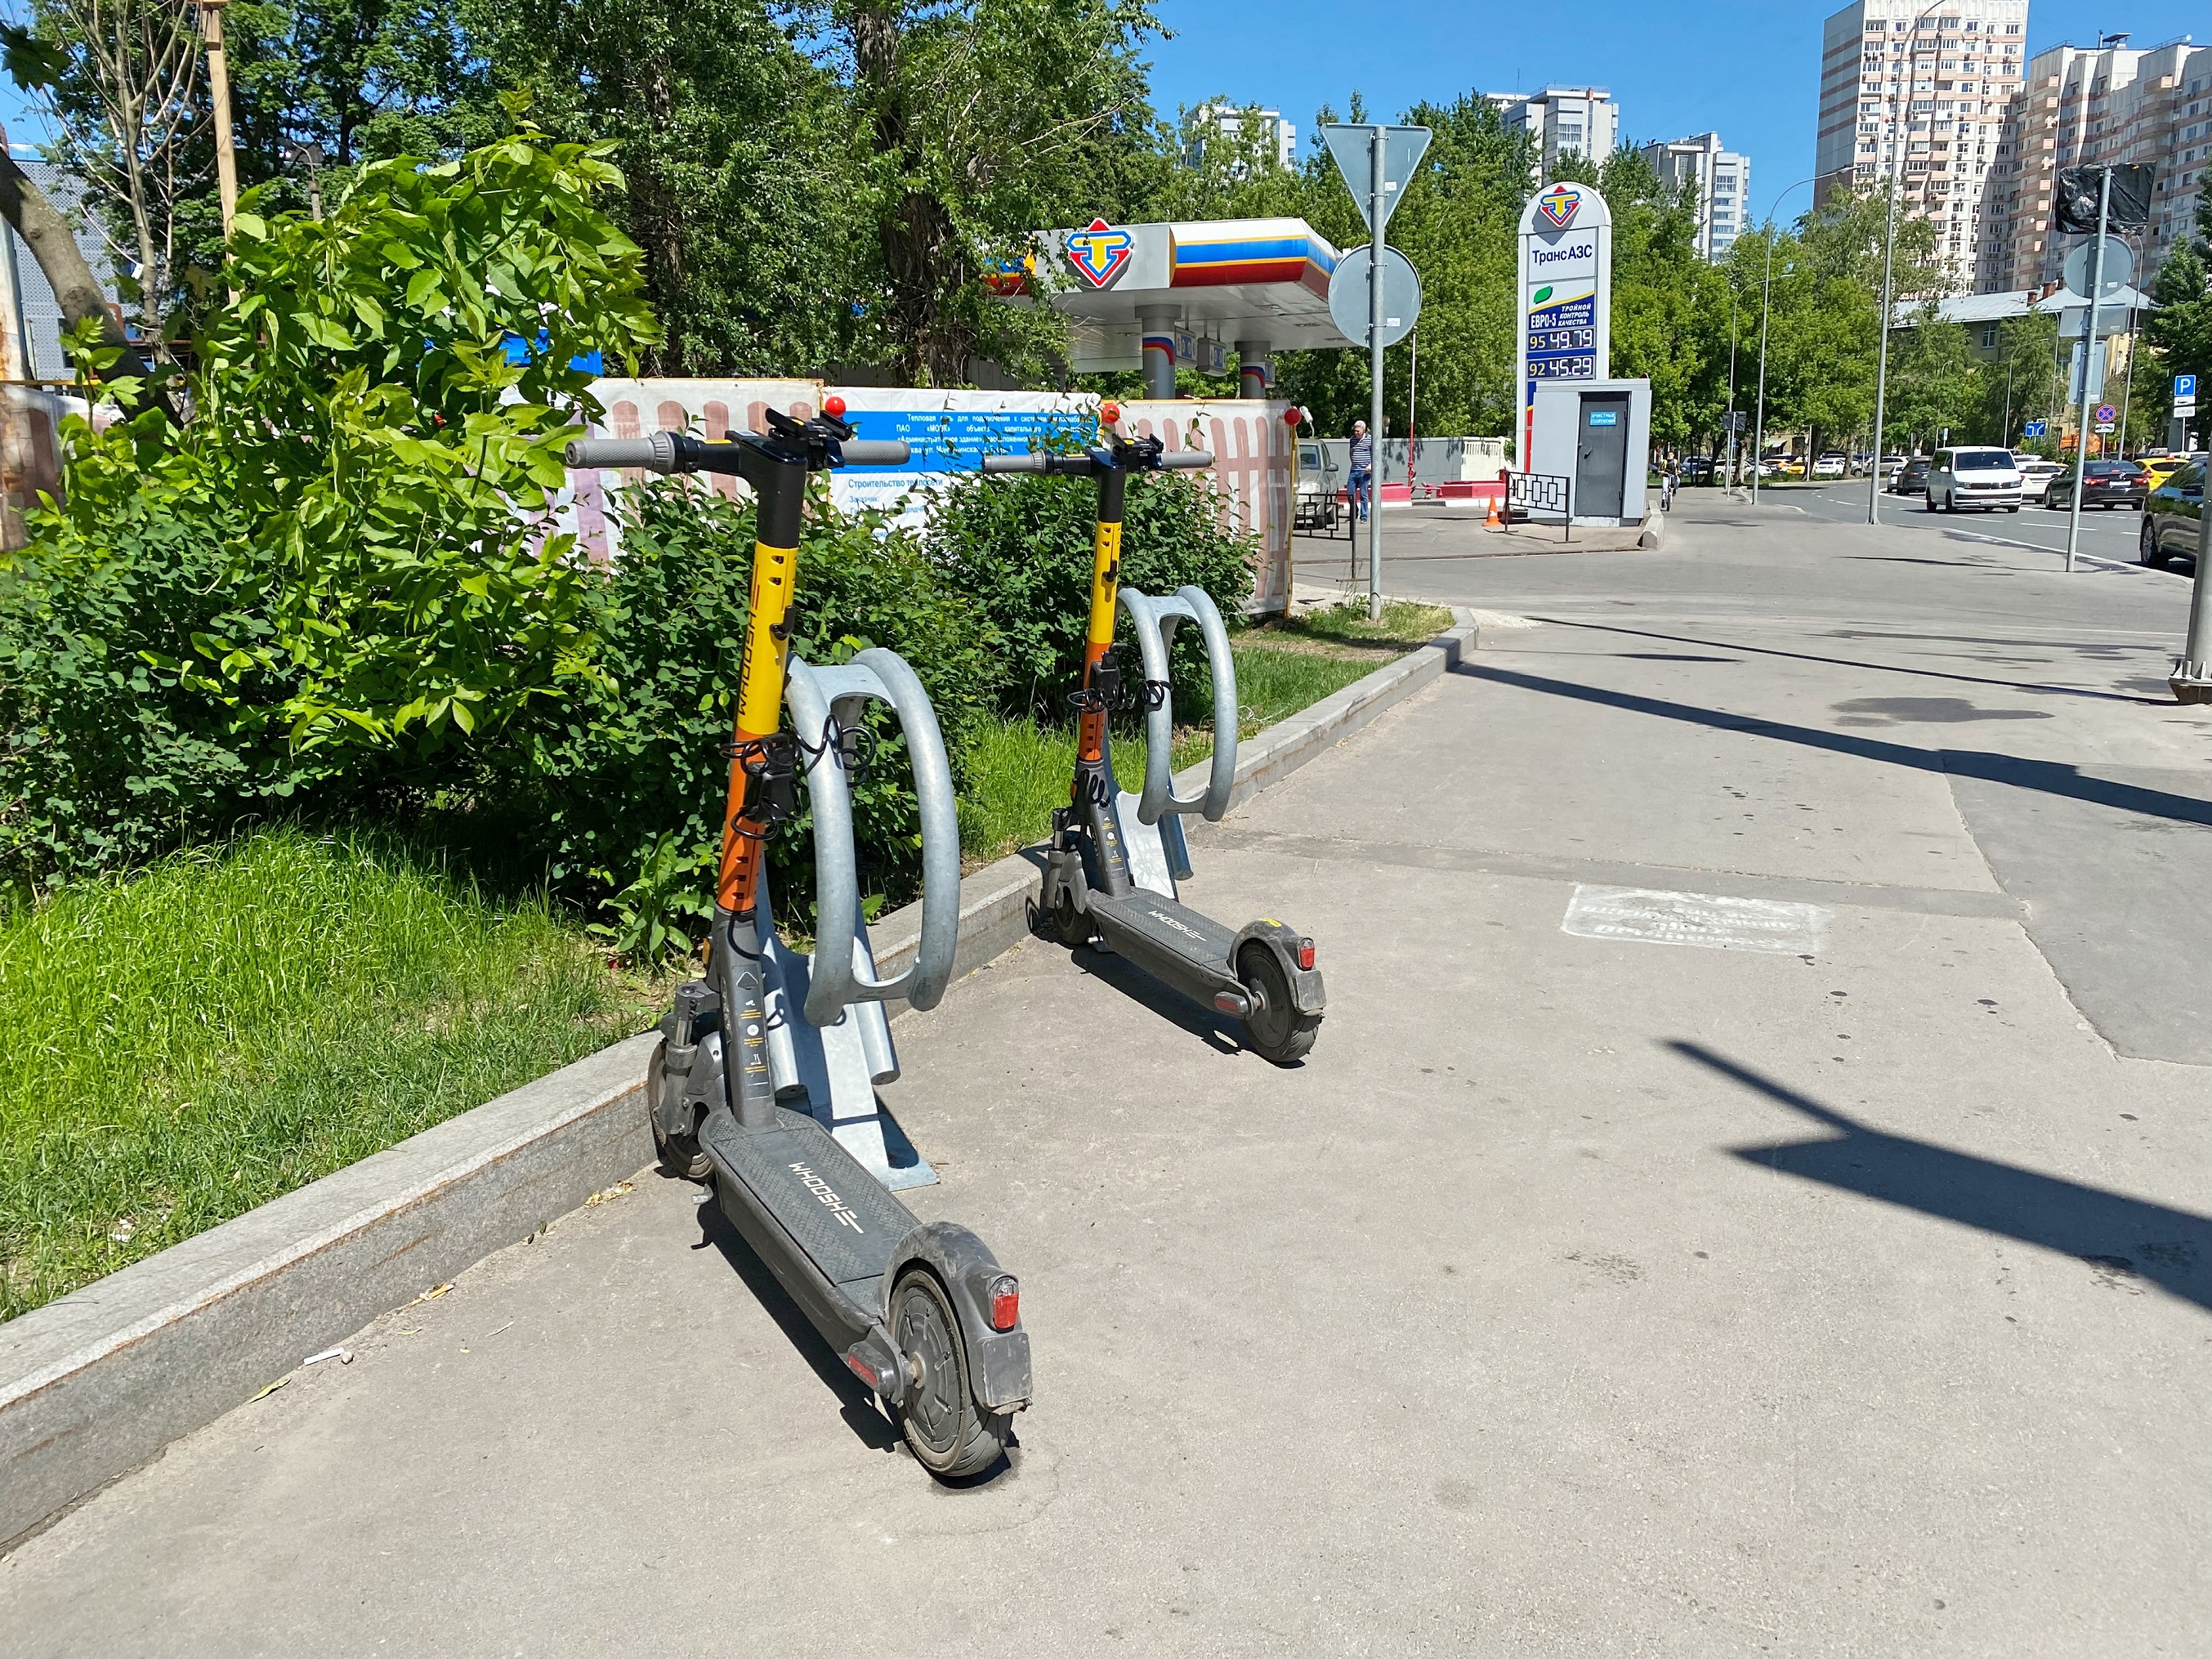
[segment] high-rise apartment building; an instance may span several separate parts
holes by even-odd
[[[1284,167],[1294,166],[1297,126],[1284,119],[1278,110],[1216,102],[1199,106],[1189,113],[1184,133],[1183,149],[1187,164],[1196,166],[1202,158],[1208,138],[1217,131],[1234,144],[1248,132],[1265,149],[1272,150],[1278,162]]]
[[[1534,165],[1532,182],[1540,184],[1551,176],[1560,155],[1572,154],[1601,161],[1612,154],[1618,143],[1618,107],[1604,88],[1548,86],[1539,92],[1488,94],[1486,100],[1498,107],[1508,131],[1527,131],[1535,141],[1539,154]]]
[[[1748,158],[1723,149],[1717,133],[1711,132],[1679,140],[1646,143],[1642,153],[1666,186],[1678,192],[1686,185],[1693,187],[1698,217],[1697,247],[1708,262],[1722,257],[1748,223],[1750,179]]]
[[[1877,191],[1893,175],[1899,181],[1900,210],[1930,220],[1936,228],[1938,250],[1960,286],[1974,279],[1978,264],[1977,233],[1984,189],[2007,108],[2022,83],[2028,0],[1954,0],[1925,8],[1907,0],[1862,0],[1828,16],[1825,25],[1816,160],[1818,199],[1825,202],[1837,185]]]
[[[2051,232],[2054,183],[2059,169],[2081,164],[2148,162],[2154,169],[2153,207],[2148,230],[2129,237],[2141,264],[2136,285],[2147,288],[2166,250],[2192,229],[2208,130],[2212,130],[2212,48],[2194,48],[2185,40],[2143,50],[2130,49],[2119,35],[2105,37],[2094,49],[2062,45],[2039,54],[2029,63],[2025,83],[2008,107],[1984,202],[1976,286],[1981,293],[2034,289],[2058,281],[2064,255],[2072,242]]]

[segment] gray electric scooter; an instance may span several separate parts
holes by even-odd
[[[1119,411],[1110,402],[1102,407],[1101,446],[1077,454],[1039,453],[985,457],[984,471],[1091,476],[1098,481],[1093,580],[1083,684],[1072,698],[1079,714],[1079,747],[1069,806],[1056,811],[1038,909],[1058,939],[1071,948],[1101,939],[1115,952],[1202,1005],[1243,1019],[1249,1047],[1276,1064],[1294,1064],[1312,1048],[1326,1008],[1312,939],[1270,917],[1232,930],[1181,902],[1177,884],[1193,875],[1180,818],[1194,811],[1218,822],[1229,806],[1236,771],[1239,717],[1233,662],[1224,625],[1210,596],[1194,585],[1161,599],[1120,585],[1120,546],[1127,481],[1131,471],[1210,466],[1214,457],[1202,451],[1164,452],[1159,439],[1123,440],[1113,432]],[[1169,654],[1178,624],[1187,620],[1199,626],[1210,664],[1214,745],[1207,787],[1202,795],[1180,798],[1172,793],[1173,715]],[[1142,705],[1148,746],[1142,794],[1123,793],[1112,769],[1110,713]],[[1127,684],[1114,636],[1116,598],[1133,622],[1143,678]]]
[[[866,649],[845,665],[815,668],[787,652],[807,474],[849,463],[893,465],[908,459],[904,443],[857,443],[836,398],[806,423],[769,413],[772,431],[710,444],[683,434],[571,443],[569,466],[736,474],[755,486],[758,520],[714,920],[705,977],[678,987],[647,1076],[648,1115],[665,1164],[678,1175],[709,1183],[729,1219],[847,1365],[879,1395],[919,1462],[942,1478],[975,1474],[996,1463],[1031,1390],[1029,1338],[1019,1322],[1018,1284],[971,1231],[947,1221],[921,1223],[889,1189],[935,1179],[925,1163],[892,1160],[873,1087],[900,1074],[884,1003],[899,998],[924,1011],[939,1002],[952,975],[959,902],[959,837],[951,775],[933,709],[908,665],[889,650]],[[895,980],[878,979],[860,911],[848,774],[864,765],[872,747],[860,713],[873,700],[895,711],[910,752],[922,825],[923,920],[916,961]],[[768,835],[796,811],[801,776],[813,811],[817,909],[817,948],[801,956],[778,937],[771,916],[765,852]]]

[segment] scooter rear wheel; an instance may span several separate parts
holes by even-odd
[[[1249,1046],[1274,1064],[1286,1066],[1302,1060],[1315,1045],[1321,1016],[1298,1013],[1288,977],[1275,953],[1262,943],[1247,944],[1237,961],[1238,974],[1252,1006],[1245,1019]]]
[[[694,1133],[665,1133],[661,1126],[659,1110],[665,1083],[663,1066],[666,1047],[665,1039],[657,1044],[649,1063],[646,1090],[648,1121],[662,1164],[677,1177],[698,1182],[707,1181],[712,1173],[712,1159],[700,1146]]]
[[[908,1401],[896,1413],[902,1431],[915,1459],[939,1478],[956,1479],[985,1471],[1003,1455],[1012,1415],[988,1410],[970,1393],[964,1345],[958,1322],[942,1286],[929,1269],[916,1265],[902,1273],[893,1290],[889,1331],[914,1375]]]

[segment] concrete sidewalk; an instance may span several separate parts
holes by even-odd
[[[352,1365],[321,1364],[172,1449],[0,1560],[0,1653],[880,1653],[2188,1654],[2212,1646],[2212,1213],[2201,934],[2212,717],[2143,701],[2185,587],[2118,572],[2064,580],[2026,552],[1898,558],[1900,534],[1715,514],[1658,552],[1480,561],[1441,598],[1547,620],[1491,634],[1463,669],[1253,803],[1197,844],[1193,902],[1224,920],[1275,914],[1317,936],[1332,1006],[1311,1060],[1279,1073],[1111,958],[1026,944],[902,1025],[895,1109],[945,1180],[912,1202],[975,1225],[1023,1279],[1039,1389],[1010,1468],[974,1491],[935,1487],[758,1266],[677,1183],[650,1176],[363,1333]],[[1606,888],[1705,896],[1722,903],[1619,900]],[[1696,930],[1766,949],[1644,942]]]

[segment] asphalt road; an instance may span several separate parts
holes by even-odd
[[[1692,500],[1661,552],[1483,557],[1447,526],[1389,570],[1392,586],[1480,607],[1494,617],[1463,668],[1194,840],[1191,902],[1225,920],[1278,915],[1318,937],[1331,1007],[1311,1059],[1282,1072],[1238,1048],[1235,1026],[1160,992],[1113,957],[1025,944],[898,1027],[905,1076],[886,1095],[944,1183],[909,1194],[918,1210],[973,1224],[1022,1276],[1039,1390],[1007,1466],[968,1491],[934,1486],[754,1260],[682,1183],[650,1176],[360,1334],[352,1365],[321,1364],[179,1443],[0,1559],[0,1654],[897,1654],[2132,1656],[2212,1651],[2212,1018],[2206,927],[2212,715],[2162,700],[2186,585],[2129,567],[2060,575],[2043,550]]]

